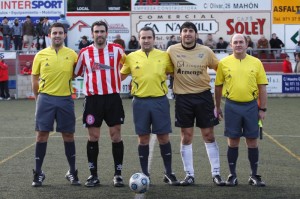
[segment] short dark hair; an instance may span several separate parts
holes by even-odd
[[[190,28],[194,29],[195,33],[197,33],[197,29],[194,23],[188,21],[186,22],[185,22],[181,25],[180,30],[180,34],[184,28]]]
[[[104,26],[107,33],[108,31],[108,27],[106,22],[102,21],[97,21],[93,23],[91,27],[91,31],[93,32],[94,25],[95,26]]]
[[[65,34],[66,32],[64,26],[62,23],[56,22],[57,23],[53,23],[50,27],[48,33],[49,35],[51,33],[52,29],[52,28],[56,27],[60,27],[63,28]]]
[[[140,38],[140,32],[143,31],[152,31],[153,38],[155,38],[155,34],[154,29],[148,26],[145,26],[139,30],[138,34],[138,38]]]

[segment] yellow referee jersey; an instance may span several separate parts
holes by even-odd
[[[157,97],[165,95],[169,92],[166,83],[166,73],[172,73],[173,71],[172,64],[168,54],[165,52],[157,49],[153,49],[147,56],[146,53],[141,50],[138,50],[129,54],[126,58],[125,62],[121,70],[121,73],[126,75],[131,73],[132,77],[132,85],[131,94],[138,97]]]
[[[234,55],[230,55],[230,56],[223,58],[219,63],[215,81],[215,86],[222,85],[224,86],[222,92],[223,96],[231,100],[238,102],[248,102],[257,99],[259,93],[258,89],[258,85],[261,84],[267,85],[268,82],[264,68],[260,60],[252,56],[247,55],[244,59],[240,60],[235,58]]]
[[[53,48],[49,47],[42,50],[37,53],[34,59],[32,69],[32,75],[39,75],[40,79],[39,84],[39,93],[43,93],[55,96],[68,96],[72,94],[72,82],[74,67],[77,61],[77,53],[73,50],[69,48],[65,47],[61,48],[57,53]]]

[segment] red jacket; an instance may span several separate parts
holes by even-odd
[[[283,72],[286,73],[293,73],[292,68],[291,62],[286,60],[284,60],[283,65]]]
[[[8,81],[9,77],[8,72],[8,65],[3,62],[0,62],[0,81]]]

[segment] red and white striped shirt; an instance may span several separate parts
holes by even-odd
[[[126,56],[123,49],[118,44],[108,43],[104,49],[97,49],[93,44],[87,47],[82,49],[79,54],[78,61],[74,72],[76,76],[84,76],[84,87],[83,92],[86,96],[97,95],[103,95],[115,93],[120,93],[121,87],[120,68],[123,63]]]

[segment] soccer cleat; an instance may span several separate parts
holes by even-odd
[[[183,186],[187,186],[194,185],[195,181],[193,176],[187,175],[184,180],[180,181],[180,185]]]
[[[81,184],[78,178],[78,171],[77,169],[74,173],[70,173],[70,171],[67,172],[65,176],[65,177],[71,184],[72,185],[81,185]]]
[[[215,175],[212,179],[215,185],[220,186],[225,186],[226,183],[223,181],[220,175]]]
[[[33,180],[32,185],[33,187],[37,187],[42,186],[42,182],[43,182],[45,178],[45,175],[42,170],[41,173],[37,173],[34,169],[33,171]]]
[[[121,175],[115,175],[113,179],[113,185],[116,187],[123,187],[124,186],[123,179]]]
[[[236,176],[231,174],[228,176],[227,182],[226,180],[225,184],[226,182],[226,186],[237,186],[238,185],[238,181]]]
[[[172,174],[165,174],[164,177],[163,181],[166,183],[168,183],[170,185],[176,186],[180,185],[180,184],[176,177],[174,173],[170,173]]]
[[[87,180],[85,184],[86,187],[93,187],[101,185],[100,184],[100,180],[99,182],[98,176],[96,176],[90,175]]]
[[[258,187],[262,187],[266,186],[264,181],[261,180],[261,176],[259,175],[253,175],[255,176],[250,176],[248,181],[249,185],[258,186]]]

